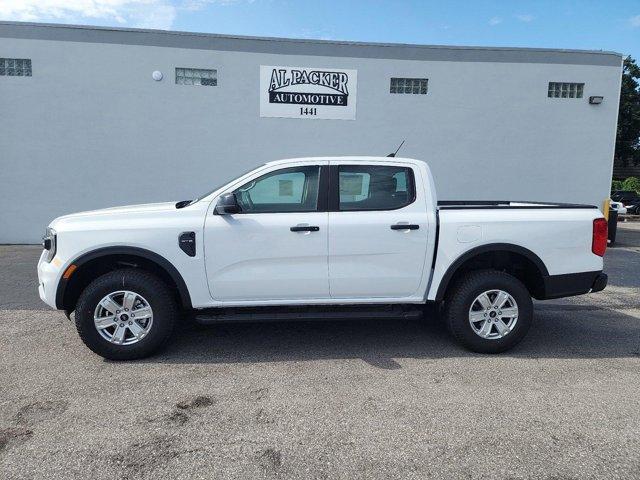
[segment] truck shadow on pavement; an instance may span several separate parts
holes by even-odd
[[[375,321],[351,320],[316,322],[303,321],[297,322],[219,324],[205,327],[191,324],[182,329],[165,351],[142,362],[165,363],[201,363],[222,364],[345,359],[360,359],[377,368],[393,370],[402,368],[402,359],[434,359],[452,357],[490,357],[468,351],[456,344],[448,334],[443,323],[435,318],[430,317],[423,320],[387,320]],[[500,355],[512,358],[629,358],[640,357],[640,319],[611,309],[574,305],[543,305],[536,307],[534,324],[523,342],[510,351]]]

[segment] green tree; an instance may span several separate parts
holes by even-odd
[[[636,64],[634,59],[629,56],[624,61],[621,89],[618,124],[615,151],[615,156],[625,167],[631,163],[635,165],[640,164],[640,86],[638,80],[640,77],[640,67]]]

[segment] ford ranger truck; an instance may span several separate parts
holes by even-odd
[[[533,320],[533,299],[550,299],[604,290],[608,278],[602,271],[607,239],[607,223],[598,209],[589,205],[496,201],[438,201],[431,171],[425,162],[407,158],[350,157],[289,159],[268,163],[195,200],[102,209],[58,217],[47,227],[38,268],[39,296],[50,306],[73,316],[80,338],[90,350],[108,359],[127,360],[149,356],[168,342],[175,327],[191,316],[201,323],[270,319],[415,317],[428,304],[437,304],[454,339],[475,352],[494,353],[508,350],[524,338]]]

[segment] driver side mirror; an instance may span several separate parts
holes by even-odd
[[[233,193],[228,193],[221,196],[218,200],[214,210],[215,214],[222,215],[236,214],[241,212],[241,208],[237,201],[236,195]]]

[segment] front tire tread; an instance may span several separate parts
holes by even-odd
[[[156,352],[166,345],[171,337],[179,312],[175,299],[167,286],[161,279],[149,272],[137,269],[130,268],[111,271],[97,278],[88,285],[81,294],[76,306],[75,315],[76,328],[81,339],[85,345],[95,353],[110,360],[133,360],[146,357]],[[148,335],[137,343],[130,345],[118,345],[110,343],[99,335],[94,325],[93,317],[95,308],[99,300],[112,291],[127,289],[141,293],[149,302],[153,311],[154,323]]]

